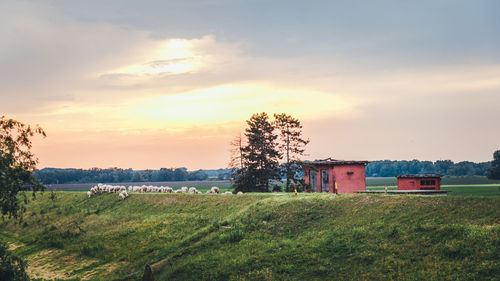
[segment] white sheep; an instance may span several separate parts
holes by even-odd
[[[227,191],[223,194],[226,195],[230,195],[233,193],[229,191]]]
[[[126,191],[124,190],[120,192],[119,195],[119,200],[123,200],[128,197],[128,195]]]
[[[242,195],[244,193],[240,191],[239,192],[238,190],[237,195]]]
[[[190,187],[188,192],[191,194],[196,194],[197,190],[195,187]]]
[[[170,187],[166,187],[166,192],[169,193],[173,193],[173,189]]]
[[[214,194],[218,194],[219,192],[219,188],[217,186],[213,186],[212,188],[211,186],[211,192]]]
[[[87,194],[88,198],[91,198],[92,194],[92,192],[88,191],[87,190]]]

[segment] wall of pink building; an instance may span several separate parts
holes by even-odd
[[[423,188],[433,188],[436,190],[440,190],[440,179],[441,178],[438,177],[434,178],[398,178],[397,181],[397,189],[400,190],[419,190]],[[435,180],[437,184],[433,185],[426,185],[422,186],[419,181],[423,179],[426,180]]]
[[[337,183],[338,193],[355,193],[355,191],[366,191],[365,165],[349,165],[321,166],[319,165],[314,167],[317,169],[317,185],[316,192],[322,192],[321,185],[321,170],[328,169],[329,181],[328,188],[329,186],[329,192],[332,193],[334,192],[335,181]],[[306,167],[305,171],[304,178],[306,184],[310,184],[309,179],[309,173],[313,170]]]
[[[335,166],[333,170],[335,176],[335,180],[337,184],[338,193],[354,193],[357,191],[366,191],[365,165],[341,165],[339,166]]]

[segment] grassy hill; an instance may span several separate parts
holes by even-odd
[[[145,264],[152,264],[156,280],[374,280],[498,280],[500,273],[500,197],[430,197],[406,196],[303,194],[298,196],[262,194],[232,195],[133,194],[124,201],[118,201],[116,194],[103,194],[87,200],[83,192],[58,192],[54,201],[47,192],[29,204],[23,223],[17,225],[6,221],[0,222],[0,237],[8,241],[13,251],[27,258],[30,263],[29,272],[33,278],[81,280],[124,280],[130,273],[139,272],[133,279],[140,279]]]

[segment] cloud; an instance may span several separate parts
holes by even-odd
[[[39,123],[47,130],[49,137],[39,152],[44,158],[43,165],[70,166],[73,160],[64,155],[50,156],[59,149],[67,153],[79,146],[87,155],[75,154],[84,159],[78,165],[89,163],[116,164],[108,159],[119,159],[128,165],[134,164],[119,152],[130,151],[130,159],[141,159],[140,167],[161,167],[163,159],[147,162],[146,158],[155,156],[158,148],[169,152],[160,155],[176,165],[183,165],[182,150],[195,150],[202,155],[227,155],[227,141],[241,130],[246,119],[255,112],[286,112],[300,118],[308,127],[311,155],[322,158],[339,154],[348,158],[372,158],[390,154],[394,158],[443,156],[472,157],[472,153],[461,153],[459,147],[472,147],[472,135],[460,136],[465,131],[487,136],[473,153],[489,158],[483,151],[492,148],[500,137],[498,130],[493,130],[495,117],[490,113],[500,106],[500,66],[494,58],[487,63],[483,60],[444,62],[439,59],[431,63],[404,56],[411,49],[386,48],[381,56],[380,48],[394,41],[393,34],[374,33],[362,40],[347,40],[344,44],[312,33],[307,35],[300,31],[276,49],[281,33],[271,32],[276,38],[262,38],[225,36],[217,29],[199,34],[172,34],[147,29],[140,25],[111,20],[105,15],[99,20],[73,16],[58,9],[58,5],[46,5],[29,2],[12,2],[0,8],[0,33],[3,39],[0,47],[0,112],[29,123]],[[226,157],[214,157],[204,167],[223,167]],[[190,153],[190,167],[203,167],[194,153]],[[415,134],[414,130],[429,132],[436,140]],[[275,49],[268,52],[254,52],[253,46],[257,44],[261,48]],[[448,145],[449,136],[453,136],[453,145]],[[363,32],[349,39],[362,37]],[[301,50],[289,52],[288,47]]]

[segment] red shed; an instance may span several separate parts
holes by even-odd
[[[337,160],[329,158],[323,160],[307,161],[304,170],[304,178],[306,184],[310,184],[313,192],[326,192],[335,193],[335,184],[337,184],[337,193],[354,193],[357,191],[365,191],[366,189],[365,167],[368,161],[355,161]]]
[[[440,190],[441,175],[435,174],[419,174],[417,175],[402,175],[396,176],[397,180],[397,189],[400,190]]]

